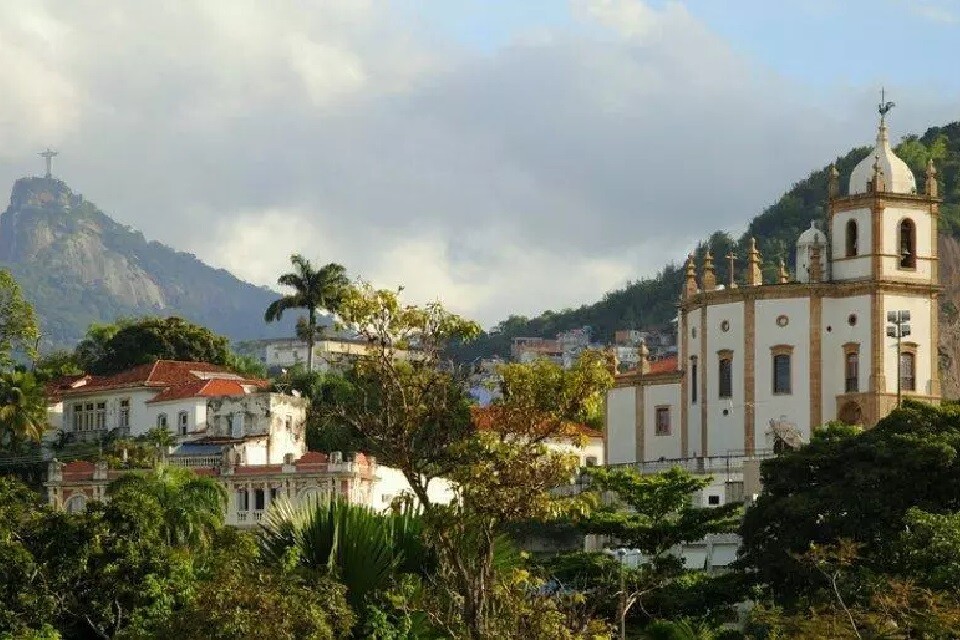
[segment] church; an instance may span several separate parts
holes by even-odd
[[[616,386],[607,395],[605,464],[611,464],[691,458],[750,457],[775,448],[778,442],[807,442],[813,429],[830,421],[870,426],[889,413],[901,397],[936,403],[940,401],[937,346],[939,294],[937,244],[938,189],[935,166],[928,164],[922,190],[908,165],[892,151],[885,118],[893,103],[882,103],[875,147],[847,177],[847,194],[841,195],[841,178],[835,166],[830,167],[827,219],[800,234],[796,242],[796,268],[792,278],[781,261],[775,282],[764,282],[756,243],[752,241],[738,276],[734,269],[738,256],[705,256],[700,266],[689,256],[678,311],[678,358],[643,364],[637,370],[618,375]],[[727,259],[731,265],[729,281],[717,283],[713,260]]]

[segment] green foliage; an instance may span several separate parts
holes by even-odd
[[[218,335],[203,326],[193,324],[175,316],[164,319],[147,317],[121,327],[104,342],[98,356],[93,361],[81,361],[82,367],[88,372],[99,375],[108,375],[118,373],[139,365],[152,363],[158,360],[200,361],[226,366],[229,355],[229,343],[227,338]]]
[[[280,563],[292,552],[300,565],[312,571],[338,579],[346,586],[348,599],[355,608],[362,611],[366,600],[372,593],[385,589],[393,577],[402,573],[421,573],[429,568],[432,557],[424,545],[422,518],[409,506],[397,512],[381,514],[363,506],[337,500],[309,502],[298,506],[279,501],[267,514],[258,533],[259,545],[269,562]]]
[[[0,443],[11,449],[15,448],[26,441],[39,442],[47,427],[47,401],[43,387],[30,372],[13,371],[0,374]]]
[[[345,601],[343,587],[329,579],[305,576],[282,563],[263,562],[251,535],[228,529],[218,539],[183,609],[154,623],[126,631],[122,638],[175,638],[187,640],[333,640],[349,637],[354,615]]]
[[[899,547],[900,563],[899,569],[907,576],[913,579],[919,584],[935,589],[960,593],[960,513],[936,514],[928,513],[916,508],[910,508],[905,515],[904,521],[906,526],[901,538]]]
[[[946,515],[960,511],[960,407],[949,405],[939,407],[907,402],[870,430],[858,434],[833,428],[821,432],[806,446],[764,462],[761,471],[763,491],[755,505],[746,512],[741,529],[743,541],[741,562],[784,603],[792,603],[822,583],[820,577],[797,561],[796,556],[808,550],[811,544],[830,545],[846,539],[860,546],[861,557],[855,568],[858,573],[896,574],[903,541],[901,535],[911,522],[921,526],[909,540],[916,544],[928,534],[931,554],[914,555],[910,562],[925,562],[943,552],[938,543],[948,539],[946,523],[922,518],[912,508],[931,514]],[[929,529],[934,523],[943,530]]]
[[[39,381],[46,382],[68,376],[82,375],[83,371],[79,364],[79,360],[75,352],[64,350],[55,350],[38,358],[34,364],[33,372]]]
[[[611,537],[618,545],[639,550],[648,556],[661,557],[677,544],[701,540],[705,535],[734,532],[739,521],[740,505],[729,504],[718,507],[703,508],[692,506],[690,495],[709,485],[711,479],[698,477],[678,468],[655,474],[641,474],[634,469],[597,467],[586,469],[591,478],[593,490],[602,493],[610,492],[616,496],[614,500],[589,514],[580,524],[586,532]]]
[[[12,364],[15,351],[34,358],[40,335],[33,307],[25,298],[20,286],[8,269],[0,269],[0,367],[8,367]]]
[[[108,487],[107,492],[112,504],[128,499],[148,500],[154,503],[161,516],[162,522],[160,526],[163,540],[168,546],[203,546],[223,524],[223,511],[227,501],[227,496],[221,484],[212,478],[197,476],[187,469],[159,466],[152,471],[145,473],[128,473],[114,480]]]

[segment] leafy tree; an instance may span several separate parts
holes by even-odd
[[[570,479],[577,463],[572,458],[549,450],[544,443],[550,438],[571,438],[570,424],[610,385],[610,377],[599,354],[589,353],[569,372],[547,370],[551,365],[515,365],[504,371],[504,395],[491,410],[486,430],[475,429],[464,387],[465,372],[450,366],[445,350],[451,341],[469,339],[479,333],[479,326],[450,313],[437,303],[423,307],[403,305],[396,291],[376,290],[366,285],[350,289],[339,311],[343,322],[358,331],[371,344],[371,356],[358,360],[347,376],[350,385],[325,405],[327,414],[347,425],[364,438],[379,461],[399,468],[422,506],[429,537],[438,550],[441,571],[450,592],[456,595],[462,635],[472,638],[508,637],[501,627],[494,633],[494,619],[505,614],[494,606],[494,589],[497,578],[494,560],[496,534],[507,524],[555,515],[564,505],[548,491]],[[454,482],[456,498],[450,505],[435,503],[428,492],[428,482],[442,477]],[[398,358],[398,353],[416,344],[416,358]]]
[[[242,355],[231,351],[228,354],[225,365],[228,369],[249,379],[266,379],[268,375],[266,367],[260,360],[255,357],[247,355]]]
[[[587,470],[593,490],[608,497],[606,503],[583,518],[580,525],[585,532],[610,538],[617,546],[639,550],[647,558],[640,570],[629,572],[629,580],[622,579],[618,616],[623,626],[632,607],[650,594],[676,581],[683,573],[683,563],[669,552],[677,545],[700,540],[706,535],[733,532],[738,525],[740,506],[733,504],[712,508],[695,507],[691,502],[691,495],[709,485],[710,478],[698,478],[678,467],[658,474],[642,474],[633,469],[617,468],[592,468]]]
[[[67,376],[81,375],[83,372],[75,352],[64,350],[56,350],[40,357],[34,362],[33,373],[40,382],[45,382]]]
[[[40,335],[33,308],[25,299],[18,283],[7,269],[0,269],[0,366],[7,367],[12,365],[14,352],[19,351],[31,357],[35,356]]]
[[[30,372],[11,371],[0,375],[0,441],[11,447],[25,441],[39,442],[48,426],[46,395],[42,386]]]
[[[74,351],[78,366],[83,371],[90,371],[95,364],[104,361],[108,356],[107,344],[119,331],[136,323],[134,318],[120,318],[111,323],[93,323],[87,329],[86,335],[77,345]]]
[[[304,576],[291,566],[290,558],[281,558],[279,563],[272,559],[265,562],[251,536],[242,532],[228,529],[218,539],[183,609],[153,624],[126,634],[123,638],[179,638],[186,640],[331,640],[349,638],[354,616],[344,597],[344,588],[330,579]]]
[[[796,601],[821,582],[820,576],[795,559],[812,545],[832,545],[845,538],[860,546],[860,558],[855,571],[885,574],[896,573],[900,560],[901,534],[910,522],[911,507],[934,515],[960,512],[960,407],[949,405],[940,407],[908,402],[862,434],[848,428],[827,427],[814,433],[809,444],[763,463],[761,470],[763,490],[755,506],[746,512],[742,525],[741,562],[785,604]]]
[[[154,502],[161,515],[162,540],[169,546],[201,546],[209,541],[211,537],[223,524],[223,512],[228,498],[221,484],[212,478],[195,476],[190,470],[160,465],[151,472],[126,474],[111,482],[107,490],[112,502],[129,495],[141,496]]]
[[[117,373],[139,365],[152,363],[160,359],[188,361],[200,361],[220,365],[227,365],[229,350],[228,339],[212,332],[206,328],[175,317],[161,318],[147,317],[121,327],[103,343],[102,350],[93,360],[87,361],[85,356],[80,358],[85,370],[96,375],[108,375]]]
[[[912,507],[905,515],[905,528],[901,536],[899,547],[900,564],[898,568],[903,575],[926,587],[960,593],[960,513],[932,514]]]
[[[298,254],[290,256],[295,271],[281,275],[278,279],[278,285],[294,289],[293,293],[285,295],[271,303],[266,310],[264,318],[266,322],[279,321],[286,310],[293,309],[306,309],[308,316],[307,325],[305,330],[308,347],[307,362],[307,371],[313,371],[313,351],[317,333],[317,310],[322,309],[333,313],[337,312],[344,292],[349,284],[344,266],[334,263],[326,264],[318,270],[314,269],[310,261]]]

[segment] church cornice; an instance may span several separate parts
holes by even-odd
[[[858,281],[770,284],[699,292],[682,301],[679,306],[682,311],[687,312],[706,306],[740,302],[751,300],[791,299],[816,297],[827,298],[840,298],[877,293],[895,293],[928,296],[937,294],[943,290],[943,286],[924,283],[911,283],[899,281],[871,280]]]
[[[829,211],[833,214],[851,210],[863,209],[884,208],[891,205],[931,212],[942,200],[922,193],[908,194],[889,192],[883,192],[872,192],[834,197],[829,200]]]

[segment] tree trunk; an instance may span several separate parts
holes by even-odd
[[[308,311],[308,330],[307,341],[308,345],[307,364],[308,372],[312,374],[313,370],[313,362],[315,338],[316,314],[316,308],[312,305]]]

